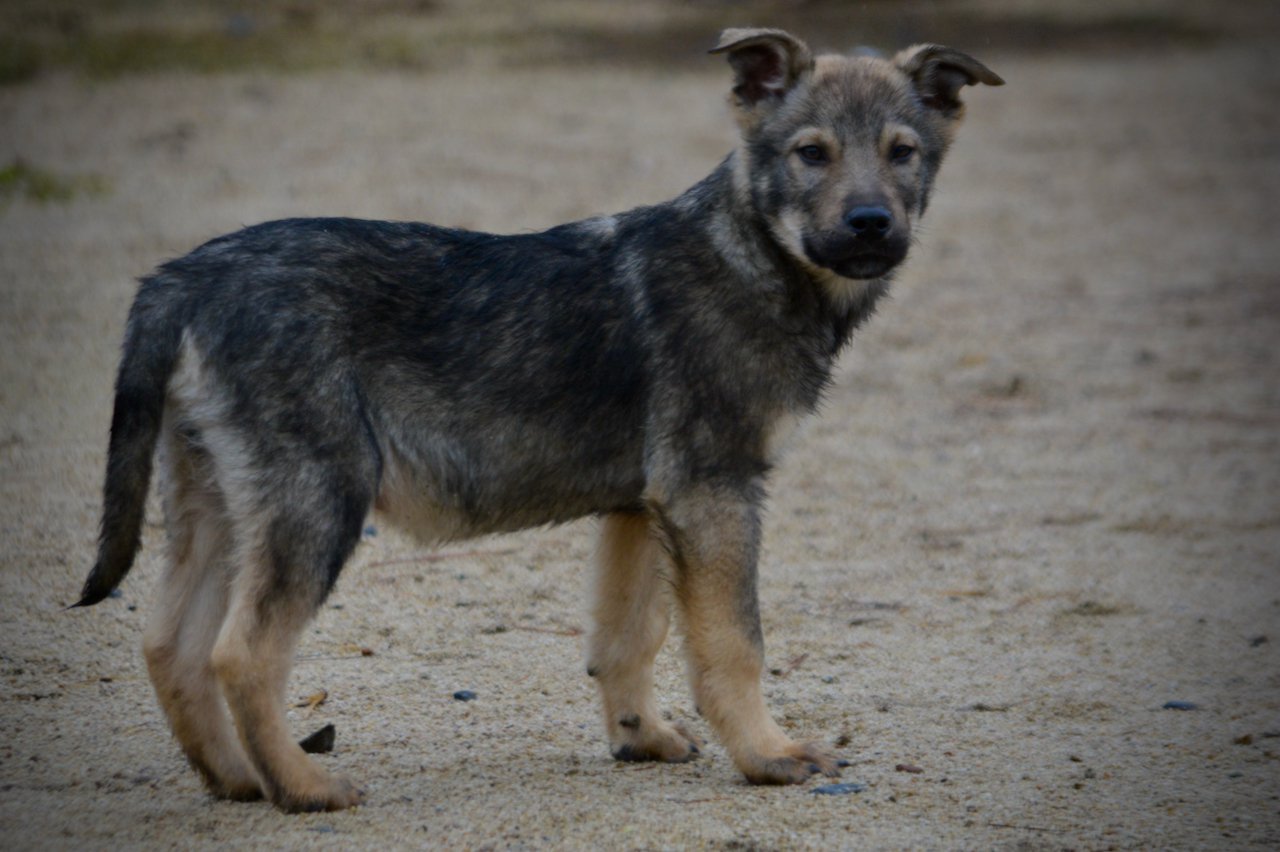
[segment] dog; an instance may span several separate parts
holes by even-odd
[[[926,43],[887,58],[812,54],[802,40],[776,29],[729,29],[711,52],[728,57],[741,143],[708,177],[672,201],[520,235],[500,236],[421,224],[337,219],[294,219],[257,225],[211,241],[143,278],[128,318],[112,413],[98,557],[75,607],[97,604],[122,582],[138,551],[154,457],[159,458],[169,560],[143,644],[149,675],[177,742],[214,796],[236,800],[265,797],[285,812],[343,809],[362,801],[358,787],[321,769],[289,735],[283,710],[285,685],[300,633],[332,588],[374,509],[432,543],[599,516],[601,532],[587,671],[600,687],[611,754],[619,760],[682,762],[699,755],[699,739],[658,711],[651,674],[674,608],[679,613],[695,704],[748,782],[798,784],[815,774],[838,775],[839,762],[817,745],[793,742],[770,717],[759,684],[764,659],[756,576],[766,481],[789,427],[815,410],[841,349],[872,312],[904,258],[963,110],[961,88],[1004,81],[980,62],[954,49]]]

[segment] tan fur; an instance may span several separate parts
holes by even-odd
[[[771,463],[776,464],[790,448],[796,438],[804,429],[809,420],[808,416],[785,410],[774,418],[766,434],[765,458]]]
[[[816,773],[837,775],[835,760],[815,746],[793,742],[772,719],[764,701],[760,682],[764,660],[761,636],[743,632],[742,625],[759,621],[755,613],[755,567],[758,545],[758,519],[755,508],[726,499],[727,495],[706,492],[693,505],[685,505],[673,525],[684,532],[674,547],[682,564],[677,569],[676,595],[685,635],[687,664],[695,702],[738,767],[750,782],[766,784],[798,783]]]
[[[441,544],[465,536],[468,531],[468,524],[463,514],[446,506],[443,500],[433,494],[434,484],[422,482],[412,476],[413,465],[405,462],[394,449],[383,448],[384,465],[383,475],[374,508],[388,517],[426,543]]]
[[[233,587],[231,607],[212,652],[212,662],[239,732],[241,744],[261,779],[264,791],[275,805],[290,812],[344,809],[359,804],[363,793],[347,780],[330,774],[313,761],[290,736],[285,715],[285,687],[302,626],[312,613],[306,601],[269,596],[263,593],[268,565],[263,552],[244,566]]]
[[[215,797],[252,800],[265,794],[285,810],[338,809],[358,803],[360,794],[350,784],[333,778],[305,755],[289,734],[284,716],[284,689],[301,625],[312,613],[305,600],[274,599],[264,591],[266,563],[254,500],[244,496],[234,500],[238,511],[229,512],[226,495],[249,495],[253,470],[239,436],[227,426],[227,402],[218,384],[209,378],[195,342],[184,337],[178,364],[171,379],[161,446],[162,487],[170,539],[170,568],[160,588],[159,606],[148,627],[143,647],[152,681],[178,742]],[[198,429],[205,446],[189,447],[182,438],[181,424]],[[266,619],[259,603],[270,600]]]
[[[671,611],[670,567],[654,535],[647,515],[617,513],[606,516],[602,524],[593,604],[594,626],[590,641],[588,669],[599,684],[611,751],[621,759],[684,762],[698,753],[700,742],[681,726],[663,720],[658,709],[653,684],[653,662],[667,635]]]
[[[225,509],[208,480],[209,472],[168,432],[161,449],[168,475],[163,486],[165,512],[170,533],[169,566],[144,638],[144,652],[153,686],[181,748],[216,796],[236,800],[254,799],[262,796],[259,782],[228,720],[210,658],[211,652],[226,611],[230,568],[226,561],[231,539],[225,521]]]

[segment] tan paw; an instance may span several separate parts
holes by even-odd
[[[815,745],[804,743],[791,743],[781,755],[756,755],[737,763],[750,783],[764,785],[799,784],[819,774],[829,777],[839,777],[839,761]]]
[[[621,742],[611,743],[611,752],[615,759],[622,761],[652,761],[674,763],[688,762],[699,756],[703,742],[680,723],[671,724],[661,720],[642,721],[637,717],[630,717],[620,724]]]
[[[270,798],[277,807],[286,812],[293,813],[341,810],[357,806],[362,803],[365,793],[344,777],[326,775],[323,783],[312,789],[288,791],[275,791]]]
[[[234,801],[255,801],[263,798],[264,794],[257,775],[242,758],[232,758],[221,762],[216,771],[202,761],[191,760],[192,764],[197,770],[210,794],[219,799]]]
[[[208,781],[207,785],[209,792],[216,798],[232,801],[243,802],[254,801],[262,799],[264,794],[256,779],[231,783],[219,781]]]

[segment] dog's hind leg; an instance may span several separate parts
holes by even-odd
[[[666,557],[652,533],[649,516],[638,513],[615,513],[606,516],[602,523],[594,597],[594,628],[590,641],[588,672],[596,679],[601,691],[611,752],[618,760],[684,762],[697,755],[699,742],[683,726],[662,720],[654,695],[653,662],[667,635],[671,609],[670,578],[664,575]]]
[[[836,761],[816,747],[792,741],[770,717],[761,689],[764,655],[757,597],[756,571],[760,537],[759,511],[754,502],[722,493],[704,493],[688,496],[660,516],[676,565],[676,597],[685,630],[686,657],[696,704],[749,782],[763,784],[798,783],[819,772],[832,776],[838,775]]]
[[[161,486],[169,539],[169,564],[159,590],[158,605],[148,625],[144,640],[144,652],[152,684],[173,732],[187,758],[216,797],[238,800],[262,798],[259,782],[231,726],[209,657],[227,609],[230,580],[230,529],[224,501],[217,490],[206,453],[167,428],[161,442]]]
[[[241,563],[232,590],[230,609],[213,651],[213,663],[243,744],[269,798],[277,807],[289,812],[343,809],[359,803],[363,794],[347,780],[331,775],[306,755],[290,735],[284,713],[286,685],[298,639],[304,627],[324,599],[359,538],[363,520],[372,502],[373,482],[359,475],[351,476],[324,463],[278,464],[271,473],[290,478],[259,504],[262,512],[246,524]]]

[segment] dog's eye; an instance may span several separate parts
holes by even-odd
[[[817,145],[804,145],[796,149],[796,152],[805,163],[811,165],[819,165],[827,162],[827,156],[825,150]]]
[[[904,163],[910,160],[915,152],[915,148],[906,144],[894,145],[890,152],[890,158],[895,163]]]

